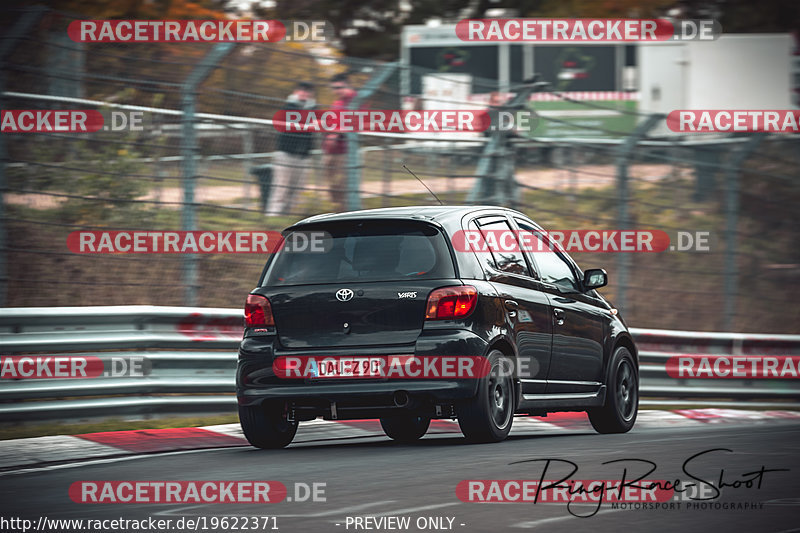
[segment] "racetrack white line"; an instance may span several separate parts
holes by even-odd
[[[0,472],[0,477],[20,474],[41,472],[45,471],[72,468],[102,464],[106,464],[138,459],[147,458],[162,457],[168,455],[178,455],[203,452],[209,452],[227,449],[241,449],[241,446],[229,446],[231,447],[209,448],[190,450],[183,450],[121,456],[62,464],[50,465],[46,465],[38,467],[28,467],[23,469],[4,471]]]
[[[159,516],[174,516],[174,513],[178,513],[178,512],[199,507],[205,507],[201,504],[199,505],[195,505],[183,506],[176,508],[167,509],[160,511],[154,513],[154,515]],[[190,515],[182,514],[182,516],[193,516],[195,515]]]
[[[243,446],[228,446],[190,450],[179,450],[140,454],[136,454],[121,450],[115,453],[113,449],[104,445],[93,446],[89,441],[67,436],[70,440],[80,442],[81,449],[86,449],[97,455],[106,449],[111,456],[84,460],[68,457],[69,463],[29,465],[12,470],[0,471],[0,477],[18,474],[33,473],[59,469],[105,464],[148,457],[232,449],[251,449]],[[644,435],[663,434],[664,430],[670,430],[670,441],[714,439],[718,438],[715,429],[733,429],[737,426],[733,424],[715,424],[702,423],[685,426],[670,425],[659,427],[641,427],[640,431],[635,428],[630,435]],[[372,441],[389,440],[385,435],[376,433],[344,436],[340,433],[323,438],[325,433],[322,429],[330,421],[319,421],[312,425],[315,440],[301,441],[292,444],[290,448],[297,448],[353,442],[368,443]],[[553,436],[570,434],[576,437],[595,434],[581,430],[566,430],[562,428],[545,431],[541,429],[552,425],[546,422],[530,420],[520,424],[516,435],[512,427],[512,436]],[[796,430],[799,420],[795,418],[773,418],[773,424],[762,423],[750,426],[751,431],[766,430],[783,433]],[[437,439],[452,438],[457,433],[431,433],[426,439]],[[27,439],[4,441],[6,447],[0,446],[0,450],[14,448]],[[638,445],[653,442],[662,443],[664,438],[638,441]],[[41,442],[47,441],[48,437],[31,438]],[[677,434],[687,435],[678,438]],[[233,432],[230,426],[229,431]]]
[[[711,439],[718,439],[720,435],[701,435],[703,434],[692,437],[669,438],[669,442],[678,441],[690,440]],[[663,443],[665,439],[653,439],[651,440],[647,440],[637,441],[636,445],[641,444],[654,442],[659,443]],[[682,430],[690,430],[689,432],[699,428],[694,427],[690,428],[679,428]],[[717,429],[735,429],[729,425],[725,427],[717,427]],[[768,429],[776,429],[773,425]],[[674,429],[672,428],[664,428],[667,429]],[[636,434],[635,432],[630,434]]]
[[[317,518],[331,516],[344,512],[358,511],[372,507],[396,503],[396,500],[388,500],[386,501],[370,502],[349,507],[313,513],[291,514],[270,514],[270,517],[281,518]],[[192,505],[160,511],[154,514],[161,516],[174,516],[181,511],[199,507],[206,508],[206,505]],[[241,514],[225,512],[225,516],[252,516],[252,513],[246,514]],[[180,513],[181,516],[201,516],[209,514],[207,512],[199,515]]]
[[[372,517],[393,516],[403,514],[407,514],[415,512],[436,509],[460,504],[460,502],[452,502],[448,503],[436,504],[395,510],[372,514],[368,515]],[[333,523],[340,523],[345,521],[343,518],[338,520],[330,521]],[[337,513],[339,513],[343,510],[338,510]]]
[[[533,521],[523,522],[511,525],[510,527],[521,528],[535,528],[544,525],[571,519],[585,519],[583,518],[574,516],[570,514],[557,517],[546,518]],[[605,511],[599,511],[592,517],[596,516],[618,512],[622,510],[607,510]]]
[[[73,462],[61,464],[47,465],[27,467],[20,469],[4,471],[0,471],[0,477],[19,474],[33,473],[52,470],[72,468],[125,461],[135,459],[160,457],[170,455],[176,455],[223,450],[241,449],[254,451],[255,448],[234,445],[229,446],[188,450],[162,451],[142,454],[126,455],[82,461],[77,459]],[[340,441],[345,442],[353,441],[362,442],[377,438],[377,436],[354,436],[350,437],[339,437],[302,442],[291,445],[292,449],[318,444],[329,444]],[[120,450],[121,455],[126,451]]]

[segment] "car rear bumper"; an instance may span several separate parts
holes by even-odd
[[[473,397],[477,390],[477,380],[432,380],[396,380],[388,381],[340,380],[336,383],[291,384],[252,388],[240,388],[236,394],[240,405],[248,405],[259,404],[266,400],[289,400],[301,403],[327,402],[352,403],[366,406],[372,404],[376,406],[387,407],[393,406],[396,393],[405,391],[413,400],[448,403],[454,401]]]
[[[283,356],[301,357],[352,356],[414,355],[418,357],[433,356],[486,356],[487,343],[469,330],[454,329],[426,332],[413,345],[326,350],[275,350],[275,336],[246,337],[240,346],[236,385],[238,403],[242,406],[258,405],[268,401],[278,401],[324,416],[330,414],[331,404],[336,403],[342,418],[366,416],[370,414],[379,415],[382,410],[405,409],[427,410],[439,405],[450,405],[475,396],[478,385],[478,379],[429,378],[425,379],[370,379],[360,378],[331,380],[285,379],[277,377],[272,368],[273,359]],[[409,397],[408,405],[398,404],[398,395]]]

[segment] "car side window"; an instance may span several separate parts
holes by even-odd
[[[561,253],[550,249],[540,229],[534,227],[519,218],[514,219],[521,230],[532,234],[526,247],[535,264],[535,268],[538,272],[541,280],[570,290],[579,291],[580,287],[572,269],[566,259],[562,257]]]
[[[497,270],[522,275],[531,276],[526,261],[517,242],[516,249],[505,250],[490,246],[489,251],[495,264],[494,266]],[[509,223],[504,219],[494,219],[480,225],[481,232],[485,240],[491,241],[496,241],[503,232],[508,232],[514,235]],[[516,236],[513,236],[514,242],[516,242]],[[493,235],[489,236],[490,231]]]
[[[477,224],[473,219],[468,226],[468,230],[478,237],[477,242],[478,247],[474,251],[482,267],[488,266],[496,270],[498,268],[490,251],[488,251],[488,247]]]

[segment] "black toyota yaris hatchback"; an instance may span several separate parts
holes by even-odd
[[[300,221],[284,232],[288,243],[293,235],[325,234],[324,245],[315,250],[286,247],[269,257],[256,289],[246,298],[244,335],[240,346],[236,382],[241,425],[248,442],[259,448],[285,447],[292,441],[299,423],[319,417],[330,419],[379,418],[387,436],[406,443],[424,436],[432,418],[457,418],[463,434],[474,443],[503,441],[511,429],[514,414],[544,415],[556,411],[587,411],[593,427],[600,433],[626,432],[633,427],[638,411],[638,361],[636,345],[617,311],[594,290],[607,284],[606,271],[594,269],[583,272],[558,246],[507,246],[524,233],[547,242],[545,231],[518,211],[497,207],[441,206],[392,208],[320,215]],[[286,373],[285,362],[321,361],[327,358],[373,363],[402,356],[423,362],[430,358],[481,358],[486,371],[471,376],[442,374],[398,377],[381,373],[325,372],[314,364],[311,373]],[[506,236],[502,251],[479,241],[500,231]],[[471,236],[469,247],[453,245],[467,233]]]

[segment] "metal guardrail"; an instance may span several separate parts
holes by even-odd
[[[0,355],[40,354],[89,356],[102,360],[106,375],[90,379],[0,379],[0,421],[65,420],[209,413],[234,413],[237,406],[233,394],[236,350],[242,334],[242,311],[238,309],[137,306],[106,307],[14,308],[0,309]],[[678,379],[670,378],[665,371],[666,359],[676,354],[781,355],[800,355],[800,335],[776,335],[675,331],[631,328],[640,350],[641,406],[688,405],[706,407],[800,408],[800,380]],[[139,371],[130,375],[135,364]]]

